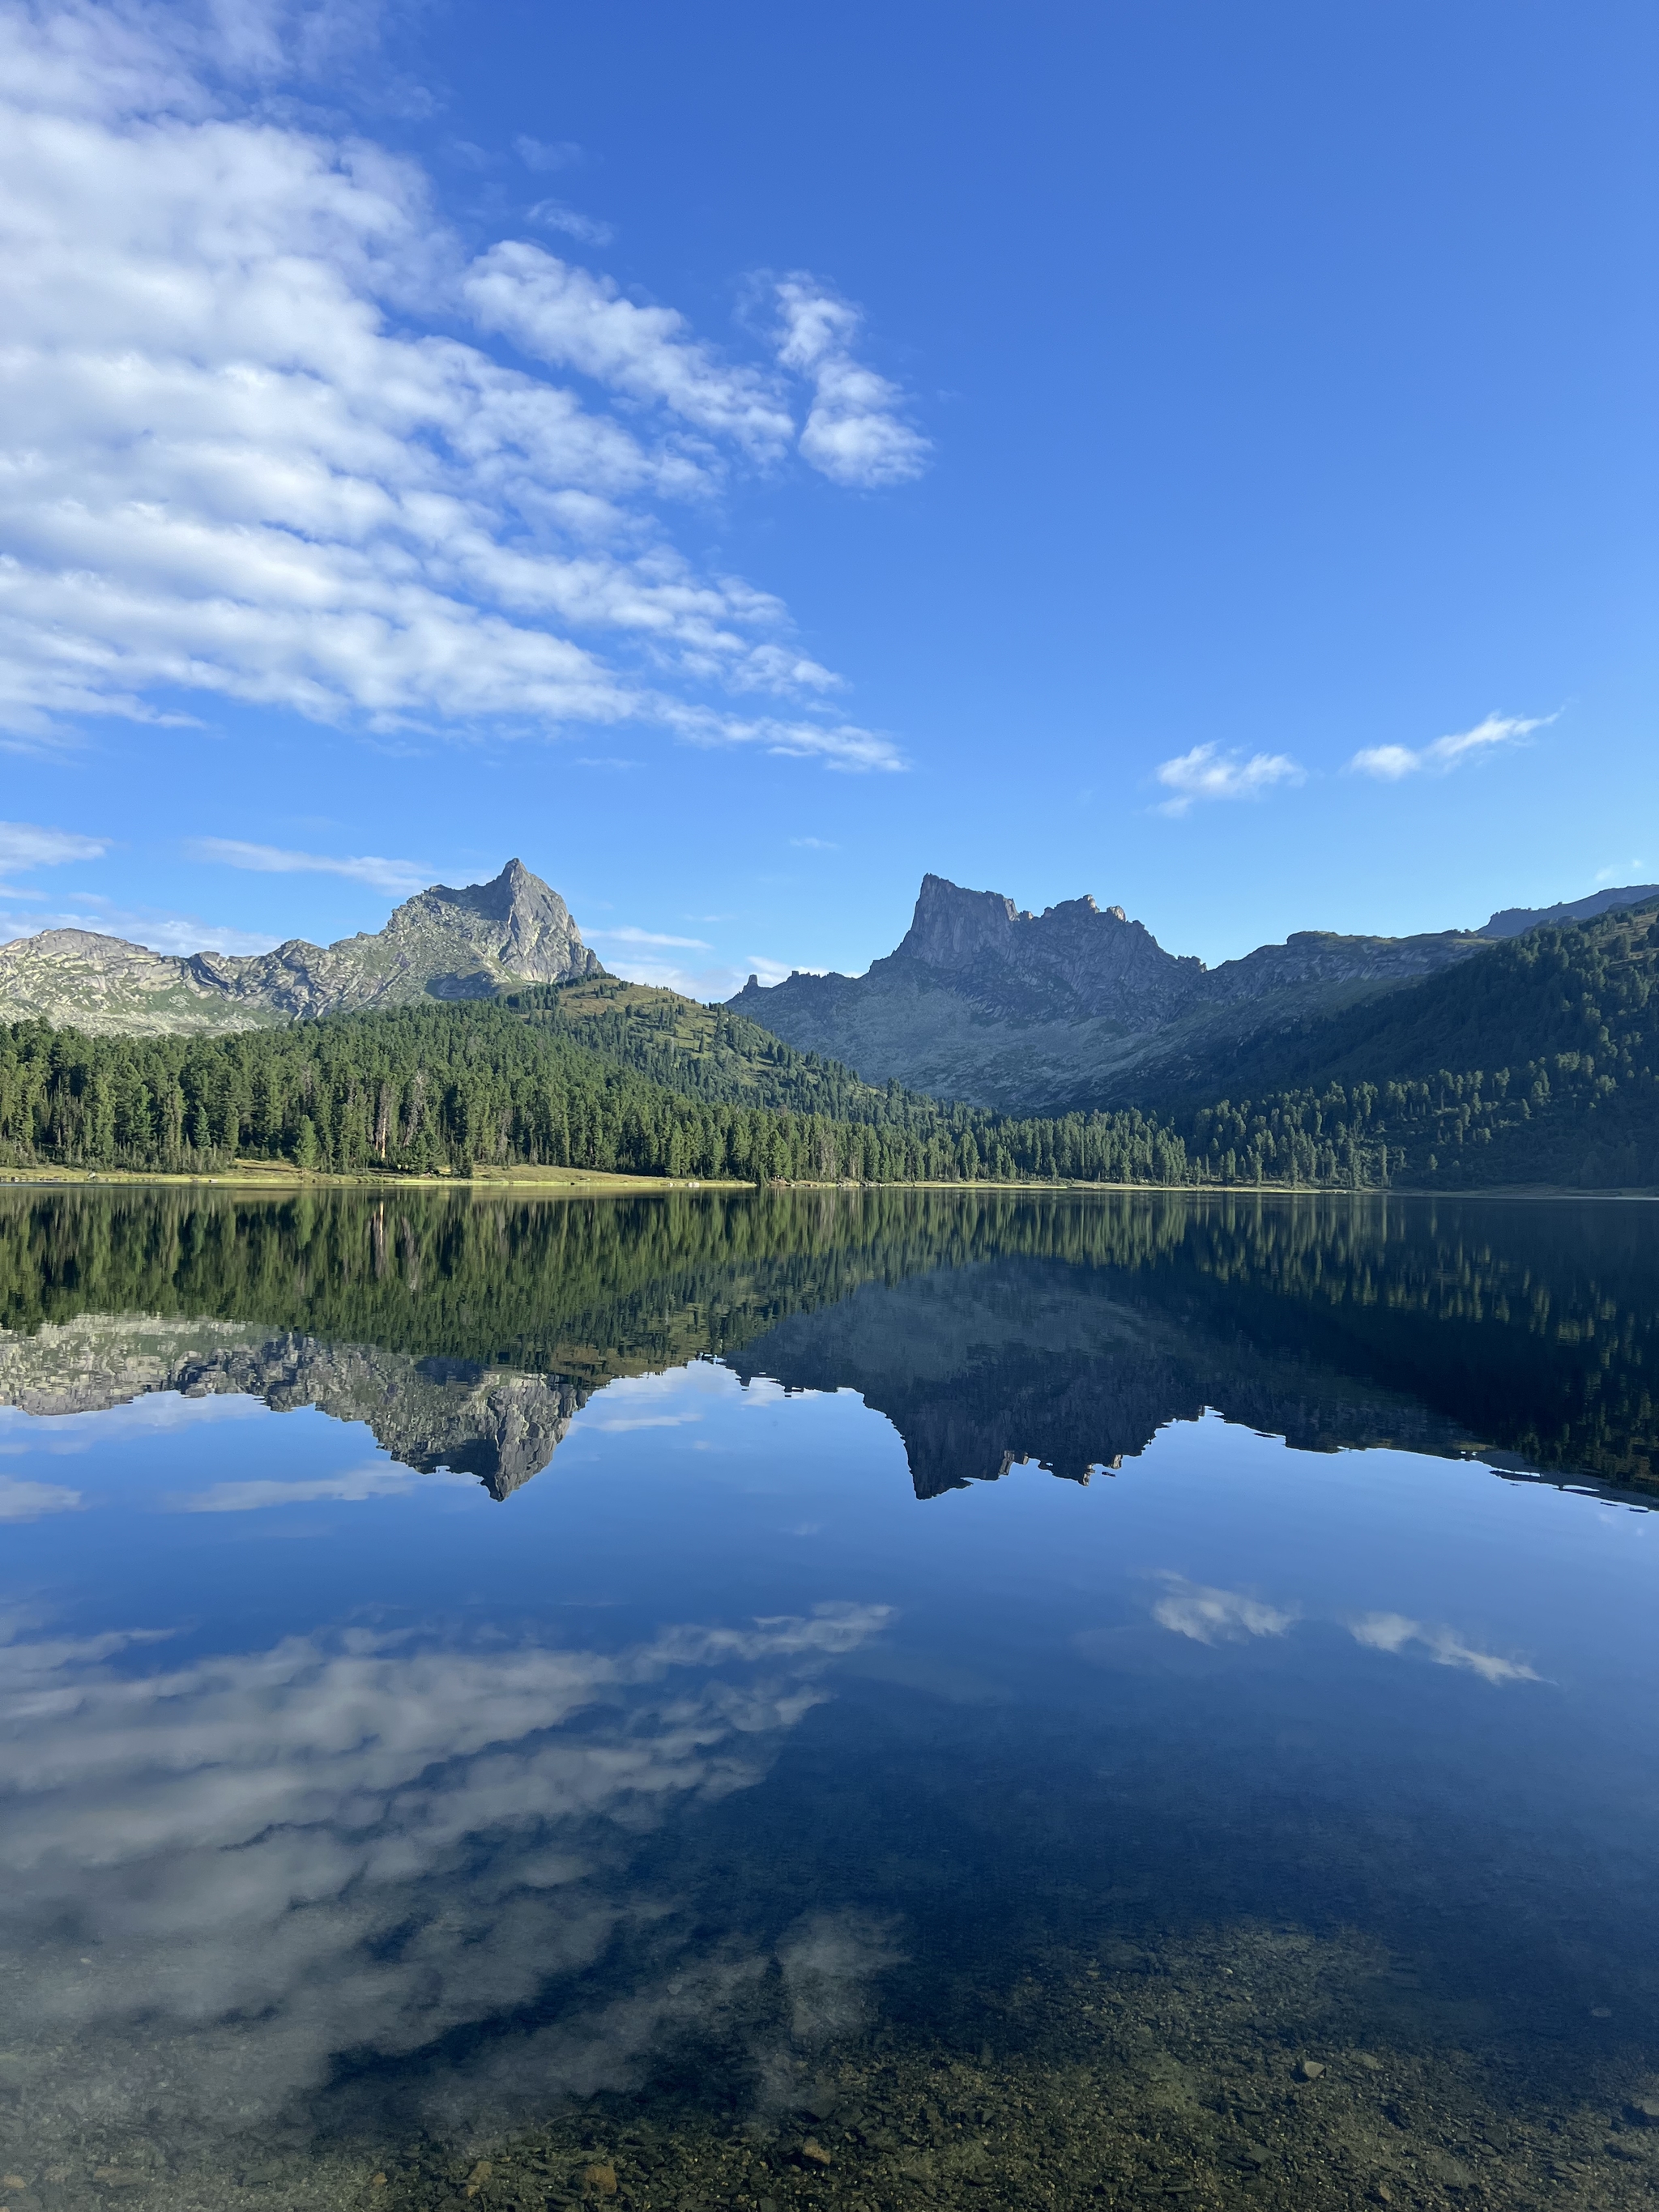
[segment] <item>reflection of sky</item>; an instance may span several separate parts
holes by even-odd
[[[542,1475],[501,1505],[471,1480],[398,1468],[352,1425],[222,1399],[52,1420],[0,1417],[6,1479],[74,1489],[80,1504],[8,1527],[0,1747],[4,1918],[19,1960],[0,2040],[68,2038],[114,2108],[177,2101],[246,2118],[313,2088],[342,2049],[410,2053],[449,2029],[536,2005],[536,2021],[450,2068],[430,2096],[453,2112],[618,2080],[674,2025],[736,2013],[764,1973],[783,1974],[798,2040],[852,2021],[908,1936],[873,1872],[858,1899],[738,1939],[740,1869],[682,1922],[672,1883],[637,1871],[649,1840],[761,1808],[791,1752],[876,1698],[885,1710],[1061,1717],[1070,1758],[1114,1741],[1180,1745],[1197,1823],[1238,1756],[1282,1776],[1282,1743],[1298,1743],[1294,1787],[1359,1808],[1428,1802],[1477,1839],[1498,1792],[1509,1830],[1590,1867],[1602,1836],[1632,1832],[1653,1747],[1652,1517],[1498,1480],[1482,1468],[1387,1453],[1306,1455],[1212,1419],[1167,1430],[1143,1459],[1084,1490],[1024,1467],[1002,1481],[917,1504],[894,1432],[850,1395],[788,1397],[706,1364],[601,1391]],[[620,1979],[577,1981],[621,1943],[638,1955]]]

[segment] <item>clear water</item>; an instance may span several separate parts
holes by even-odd
[[[1659,1729],[1656,1212],[1638,1202],[1220,1201],[838,1194],[613,1201],[331,1198],[284,1206],[218,1194],[0,1192],[0,2204],[34,2207],[726,2207],[1135,2204],[1646,2205],[1659,2186]]]

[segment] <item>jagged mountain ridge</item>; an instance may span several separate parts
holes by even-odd
[[[1494,941],[1479,932],[1453,931],[1392,939],[1305,931],[1210,969],[1200,959],[1168,953],[1142,924],[1085,896],[1031,915],[1000,894],[968,890],[932,873],[924,878],[911,927],[898,946],[859,977],[799,974],[766,988],[754,976],[727,1005],[794,1046],[842,1060],[870,1083],[894,1079],[933,1095],[1019,1113],[1133,1101],[1140,1086],[1169,1066],[1222,1057],[1277,1024],[1333,1011],[1465,959]]]
[[[557,893],[515,858],[488,883],[462,887],[431,886],[398,906],[380,932],[359,933],[322,948],[296,938],[260,955],[164,955],[117,938],[77,930],[51,930],[0,946],[0,1019],[37,1018],[104,1033],[182,1034],[264,1027],[382,1006],[489,997],[513,983],[556,982],[605,973]]]

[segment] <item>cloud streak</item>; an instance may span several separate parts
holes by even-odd
[[[29,823],[0,823],[0,867],[25,869],[101,858],[109,848],[109,840]]]
[[[1166,1595],[1152,1607],[1153,1620],[1170,1632],[1206,1644],[1241,1640],[1246,1637],[1283,1636],[1300,1618],[1296,1609],[1275,1607],[1241,1591],[1193,1584],[1172,1572],[1164,1577],[1168,1586]]]
[[[1473,757],[1486,755],[1494,749],[1520,743],[1534,731],[1555,720],[1555,715],[1533,718],[1507,717],[1493,713],[1467,732],[1442,737],[1418,749],[1391,744],[1356,751],[1347,764],[1351,771],[1385,781],[1398,781],[1419,774],[1446,775]]]
[[[1354,1640],[1368,1649],[1397,1656],[1415,1645],[1436,1664],[1469,1670],[1493,1686],[1520,1681],[1539,1681],[1541,1678],[1528,1664],[1476,1649],[1450,1628],[1428,1626],[1401,1614],[1387,1612],[1370,1613],[1350,1624]]]
[[[406,897],[435,881],[434,871],[423,862],[368,856],[337,858],[227,839],[207,838],[191,841],[188,849],[195,857],[251,872],[271,873],[309,872],[332,875],[364,884],[398,898]]]
[[[1205,743],[1160,764],[1156,770],[1156,781],[1174,795],[1161,803],[1157,811],[1172,817],[1186,814],[1195,802],[1255,799],[1274,787],[1303,784],[1307,772],[1288,755],[1256,752],[1247,758],[1236,752],[1224,752],[1213,743]]]

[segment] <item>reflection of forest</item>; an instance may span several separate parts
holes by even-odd
[[[278,1202],[226,1193],[125,1188],[0,1191],[0,1400],[40,1413],[94,1409],[152,1390],[240,1391],[368,1422],[382,1445],[411,1466],[465,1468],[501,1498],[545,1465],[580,1405],[609,1380],[714,1356],[799,1388],[853,1388],[896,1423],[926,1497],[1029,1457],[1073,1480],[1140,1449],[1159,1426],[1209,1407],[1308,1449],[1378,1443],[1436,1453],[1480,1447],[1531,1468],[1657,1484],[1659,1316],[1650,1212],[1638,1203],[980,1193],[789,1192],[579,1200],[325,1194]]]

